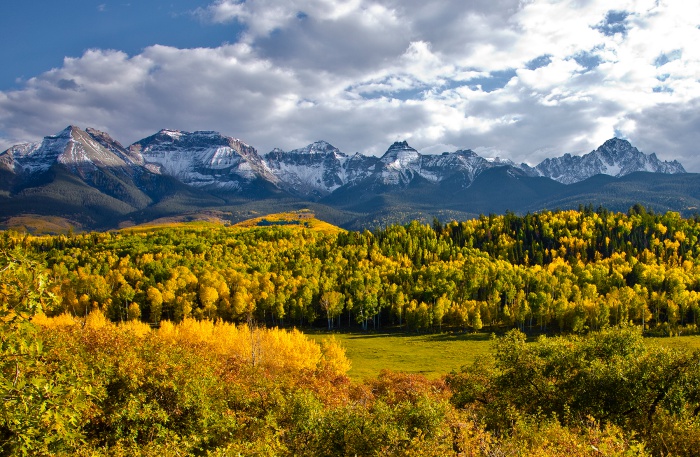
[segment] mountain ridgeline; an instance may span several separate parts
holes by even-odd
[[[0,153],[0,216],[7,227],[19,216],[60,217],[81,229],[101,229],[152,221],[160,218],[199,219],[206,211],[233,222],[260,213],[311,207],[320,217],[347,228],[364,228],[415,219],[451,219],[468,218],[481,213],[530,212],[548,208],[573,208],[590,203],[624,211],[638,202],[657,211],[675,211],[692,215],[700,204],[700,175],[686,173],[679,161],[660,161],[655,154],[646,155],[624,140],[613,138],[587,155],[550,158],[533,167],[508,160],[481,157],[470,149],[433,155],[421,154],[404,142],[393,143],[382,157],[346,154],[323,140],[293,151],[273,150],[263,155],[240,140],[209,131],[186,132],[166,129],[126,147],[103,132],[71,126],[37,143],[20,144]]]

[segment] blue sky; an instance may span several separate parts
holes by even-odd
[[[75,0],[64,2],[53,0],[7,0],[0,8],[0,25],[4,36],[13,38],[4,40],[6,44],[0,47],[0,61],[6,63],[0,67],[0,90],[15,89],[22,86],[22,81],[62,65],[65,56],[80,57],[87,49],[117,49],[134,56],[150,45],[159,44],[181,48],[204,47],[216,47],[225,42],[237,41],[241,29],[233,24],[216,24],[201,22],[192,12],[208,3],[194,0],[142,0],[111,2],[107,1]]]
[[[7,0],[0,7],[0,23],[4,37],[0,52],[0,150],[20,142],[36,141],[71,124],[105,130],[126,146],[163,128],[187,130],[216,130],[241,139],[263,153],[277,147],[289,150],[323,138],[347,153],[382,154],[391,142],[404,139],[422,152],[440,152],[469,147],[486,156],[499,156],[535,164],[547,156],[587,153],[615,135],[625,137],[645,153],[656,152],[661,159],[679,159],[690,171],[700,171],[700,16],[700,3],[675,0],[453,0],[264,0],[34,1]]]

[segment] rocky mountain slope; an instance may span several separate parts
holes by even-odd
[[[579,182],[596,175],[601,174],[617,177],[621,177],[639,171],[670,174],[686,173],[684,167],[677,161],[660,161],[655,154],[646,155],[631,145],[628,141],[616,138],[607,141],[596,150],[582,156],[573,156],[569,154],[556,158],[549,158],[537,165],[534,169],[539,176],[544,176],[566,184]]]
[[[27,177],[47,172],[54,164],[61,164],[67,167],[75,174],[85,178],[99,170],[107,168],[129,174],[133,161],[126,151],[106,134],[92,129],[84,131],[74,126],[70,126],[55,135],[45,137],[42,142],[23,144],[12,147],[0,155],[0,166],[17,175]]]
[[[263,160],[268,169],[278,180],[280,187],[294,195],[306,198],[317,199],[330,194],[338,188],[349,183],[364,179],[373,171],[377,161],[376,157],[362,155],[357,152],[354,156],[349,156],[325,141],[318,141],[303,148],[287,151],[277,148],[264,155]]]
[[[46,137],[40,142],[15,146],[0,154],[0,216],[9,217],[25,214],[57,216],[69,219],[77,226],[99,228],[114,226],[135,212],[149,208],[152,214],[157,214],[167,207],[180,210],[190,206],[222,204],[221,200],[186,185],[170,176],[154,173],[148,169],[142,156],[125,148],[107,134],[93,129],[82,130],[74,126],[70,126],[57,134]]]
[[[277,177],[270,172],[255,149],[239,140],[210,131],[199,131],[192,133],[173,130],[161,130],[161,131],[130,146],[129,150],[135,157],[139,157],[146,168],[155,173],[171,176],[190,186],[217,191],[243,191],[259,180],[266,181],[276,186],[279,182]]]
[[[381,157],[345,153],[323,140],[292,151],[275,149],[263,155],[240,140],[209,131],[188,132],[166,129],[126,147],[103,132],[70,126],[40,142],[14,146],[0,154],[0,216],[8,217],[20,214],[68,215],[84,227],[104,227],[130,220],[146,220],[189,211],[284,205],[307,205],[315,201],[332,213],[359,214],[362,220],[376,214],[455,211],[459,214],[474,214],[509,210],[525,211],[607,201],[619,208],[628,203],[651,201],[660,207],[689,212],[700,205],[696,175],[681,180],[672,176],[686,173],[681,163],[660,161],[654,154],[644,154],[623,139],[610,139],[594,151],[582,156],[565,155],[545,160],[534,167],[506,160],[485,158],[468,149],[434,155],[421,154],[404,141],[393,143]],[[641,183],[664,182],[656,194],[644,192]],[[642,172],[643,178],[621,179]],[[603,195],[614,189],[614,198]],[[612,181],[604,180],[598,175],[609,176]]]

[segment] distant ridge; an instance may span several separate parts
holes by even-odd
[[[381,224],[385,217],[402,219],[437,214],[458,217],[509,210],[517,212],[603,202],[621,210],[636,203],[688,213],[700,207],[696,174],[688,174],[678,161],[660,161],[655,154],[644,154],[624,139],[612,138],[587,155],[566,155],[546,159],[534,167],[504,159],[485,158],[468,149],[434,155],[421,154],[405,141],[393,143],[381,157],[345,153],[324,140],[290,151],[275,149],[262,155],[246,142],[211,131],[188,132],[164,129],[125,148],[105,132],[69,126],[55,135],[47,136],[41,142],[15,145],[0,154],[0,217],[8,223],[13,217],[27,215],[63,218],[79,228],[107,228],[204,211],[223,211],[236,220],[237,208],[256,211],[264,207],[276,212],[313,203],[349,228]],[[601,174],[612,179],[592,186],[587,183]],[[639,181],[634,176],[638,173],[645,174]]]

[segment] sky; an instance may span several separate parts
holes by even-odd
[[[214,0],[89,1],[7,0],[0,7],[3,41],[0,52],[0,151],[16,143],[37,141],[70,125],[98,128],[127,146],[164,128],[187,131],[214,130],[240,139],[264,153],[276,147],[289,150],[325,139],[345,153],[383,154],[391,143],[404,140],[424,154],[471,148],[487,158],[496,156],[534,165],[547,157],[588,153],[612,137],[624,138],[645,153],[655,152],[661,160],[679,159],[689,171],[700,172],[700,2],[681,0]]]

